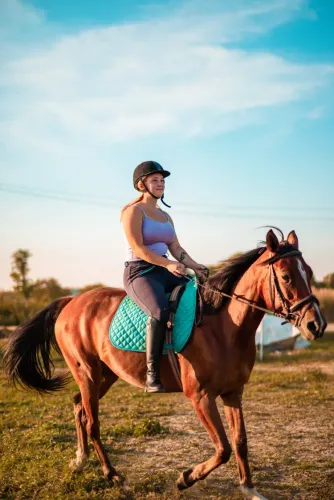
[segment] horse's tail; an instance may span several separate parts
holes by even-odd
[[[51,348],[54,348],[60,355],[61,353],[55,337],[55,324],[58,317],[63,308],[71,301],[73,297],[64,297],[55,301],[42,310],[33,318],[17,328],[10,337],[4,355],[4,369],[9,381],[26,389],[33,389],[40,393],[48,393],[62,389],[69,381],[67,373],[62,373],[52,377],[53,370],[54,366],[51,360]]]

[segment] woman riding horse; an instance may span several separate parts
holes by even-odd
[[[194,261],[179,244],[171,217],[159,208],[156,202],[160,199],[167,206],[163,200],[165,185],[165,178],[171,174],[158,163],[153,161],[145,161],[136,167],[133,176],[134,188],[141,192],[140,196],[122,209],[121,216],[128,245],[127,257],[124,273],[124,287],[127,293],[140,308],[149,316],[146,333],[146,357],[147,363],[146,392],[166,392],[160,381],[160,362],[164,344],[166,328],[169,313],[166,293],[171,292],[176,286],[185,283],[186,266],[191,268],[198,277],[205,277],[207,272],[206,267]],[[176,261],[170,260],[167,255],[168,249]]]
[[[250,377],[256,357],[255,334],[266,311],[296,324],[305,340],[314,340],[323,336],[327,324],[311,288],[312,271],[303,258],[296,233],[292,231],[280,242],[272,230],[267,232],[265,244],[228,261],[224,267],[208,280],[201,290],[204,306],[202,324],[194,326],[190,340],[179,355],[182,389],[177,382],[167,358],[161,361],[161,377],[167,392],[182,392],[190,400],[197,415],[210,437],[215,449],[214,455],[182,472],[176,485],[181,491],[204,479],[214,470],[229,461],[233,446],[239,473],[240,488],[245,498],[256,500],[265,498],[254,489],[248,459],[246,430],[242,410],[242,396],[244,388]],[[104,476],[115,483],[124,479],[112,465],[101,439],[99,417],[99,402],[119,378],[141,389],[146,385],[146,361],[144,353],[118,349],[109,340],[110,325],[125,295],[123,288],[95,288],[76,296],[63,297],[50,304],[10,335],[3,362],[8,378],[13,382],[42,393],[49,393],[62,389],[68,380],[66,373],[53,373],[51,355],[53,347],[61,352],[80,390],[74,397],[74,410],[78,442],[76,456],[70,466],[78,472],[84,468],[90,452],[88,441],[89,437],[100,460]],[[230,444],[216,402],[218,397],[223,400],[226,419],[230,428]],[[161,214],[151,200],[152,205],[142,203],[152,218],[159,221]],[[163,190],[154,189],[146,179],[145,183],[155,196],[160,196]],[[166,267],[168,260],[152,252],[153,257],[162,259]],[[167,275],[168,271],[158,264],[157,268]],[[142,199],[150,200],[146,191]],[[146,274],[153,276],[154,269]]]

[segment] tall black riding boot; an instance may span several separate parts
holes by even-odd
[[[147,374],[145,391],[150,393],[165,392],[165,390],[161,383],[160,376],[160,365],[166,333],[166,322],[161,322],[152,317],[149,317],[147,325],[146,338],[146,350],[147,370]]]

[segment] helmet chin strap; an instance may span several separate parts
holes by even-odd
[[[164,202],[164,195],[163,193],[161,197],[159,197],[155,196],[148,188],[145,183],[143,179],[142,182],[144,186],[145,187],[147,192],[154,198],[158,200],[159,198],[163,204],[169,208],[171,208],[171,206]]]

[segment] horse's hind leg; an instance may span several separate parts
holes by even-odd
[[[104,475],[108,480],[120,482],[123,481],[123,477],[117,473],[110,463],[107,453],[101,441],[100,434],[100,428],[98,415],[99,407],[99,400],[107,391],[113,383],[117,380],[117,376],[110,371],[107,377],[101,382],[101,365],[91,368],[90,378],[85,377],[80,381],[79,385],[82,398],[82,403],[84,411],[87,434],[90,438],[97,453],[101,464]]]
[[[87,429],[86,429],[88,422],[85,409],[83,405],[81,392],[74,397],[74,410],[78,442],[78,451],[77,449],[76,459],[71,461],[70,466],[72,468],[77,472],[82,471],[89,455],[88,436]],[[101,399],[107,392],[112,385],[117,381],[118,377],[103,364],[102,378],[103,377],[99,390],[98,398]],[[109,465],[109,469],[112,468],[105,451],[104,452]],[[101,461],[102,466],[103,468],[103,463]],[[101,446],[103,449],[102,443]]]
[[[192,403],[203,425],[206,429],[215,447],[216,451],[215,455],[208,460],[182,473],[177,483],[177,487],[181,490],[189,487],[199,480],[205,479],[210,472],[229,460],[231,453],[231,447],[228,441],[218,410],[214,397],[204,393],[191,396]]]
[[[77,472],[81,472],[85,465],[89,455],[88,439],[86,430],[84,410],[82,404],[81,392],[75,395],[73,400],[74,404],[74,410],[75,420],[77,435],[77,442],[78,450],[77,448],[76,458],[70,462],[70,468]]]

